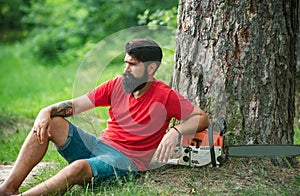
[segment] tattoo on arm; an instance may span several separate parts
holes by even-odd
[[[72,102],[73,101],[64,101],[66,102],[62,102],[55,105],[51,106],[51,117],[59,116],[64,117],[68,117],[73,115],[75,111],[75,108]]]

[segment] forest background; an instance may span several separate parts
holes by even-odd
[[[176,29],[177,23],[176,19],[178,1],[161,0],[149,1],[100,0],[96,1],[89,0],[85,1],[49,0],[38,1],[34,0],[1,0],[0,5],[0,88],[0,163],[9,164],[14,161],[25,138],[32,125],[34,118],[41,108],[58,101],[72,98],[73,92],[73,85],[78,68],[87,54],[98,42],[119,31],[133,27],[146,25],[149,29],[156,29],[162,26],[171,29]],[[100,192],[107,194],[115,193],[124,194],[124,191],[139,193],[175,194],[176,191],[185,194],[199,194],[207,190],[207,194],[218,193],[258,193],[294,193],[299,189],[300,179],[299,172],[291,169],[281,168],[276,168],[277,172],[273,173],[274,166],[248,167],[249,163],[256,163],[257,160],[242,160],[227,163],[219,173],[208,168],[201,170],[167,167],[165,171],[160,170],[153,174],[146,175],[136,181],[125,184],[117,184],[111,187],[101,187]],[[55,161],[55,168],[48,172],[41,173],[39,178],[35,178],[32,183],[41,181],[49,176],[66,164],[59,156],[51,145],[49,151],[43,162]],[[296,115],[294,127],[295,135],[294,140],[296,144],[300,144],[299,96],[300,82],[300,60],[298,60],[296,80],[297,80],[296,95]],[[112,61],[106,68],[105,73],[100,76],[99,83],[122,73],[122,55]],[[174,50],[164,50],[167,69],[156,77],[168,83],[170,79],[174,64]],[[100,129],[105,127],[105,120],[107,119],[106,108],[97,110],[97,116],[100,120]],[[241,170],[238,177],[229,171],[238,166]],[[174,185],[159,183],[169,178],[175,179]],[[199,183],[213,185],[213,188],[200,188]],[[280,179],[277,175],[281,172],[286,173]],[[228,181],[224,184],[222,179],[224,175]],[[271,185],[278,183],[278,187],[273,189]],[[70,193],[86,191],[80,189]],[[23,186],[24,191],[29,186]],[[199,170],[202,174],[196,175]],[[89,122],[87,126],[93,127]],[[186,178],[187,173],[191,178]],[[163,39],[169,39],[168,35]],[[96,120],[86,117],[92,121]],[[183,181],[181,175],[185,176]],[[176,175],[173,169],[177,170]]]

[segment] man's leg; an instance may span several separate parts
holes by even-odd
[[[0,187],[0,195],[9,195],[18,193],[18,189],[27,176],[36,164],[38,164],[44,156],[47,150],[49,142],[50,138],[56,145],[62,145],[66,141],[68,133],[68,123],[65,119],[61,118],[55,118],[51,121],[50,126],[51,138],[46,137],[44,143],[45,144],[40,144],[37,140],[33,132],[30,132],[23,144],[13,168],[10,174],[3,184]]]
[[[13,193],[17,193],[19,187],[33,168],[36,164],[38,164],[45,154],[47,150],[48,146],[48,138],[45,139],[47,140],[43,145],[39,144],[33,132],[30,132],[23,144],[16,161],[10,174],[1,186],[0,189],[0,195],[8,195]],[[5,189],[6,193],[2,193]]]
[[[72,163],[63,169],[61,171],[51,178],[41,183],[29,190],[23,193],[22,192],[22,196],[29,196],[53,194],[58,195],[64,193],[67,188],[71,187],[76,184],[80,184],[85,181],[88,182],[91,180],[92,176],[92,171],[89,164],[86,160],[77,160]]]

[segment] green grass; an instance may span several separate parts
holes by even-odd
[[[72,85],[74,74],[74,67],[68,66],[64,67],[60,66],[47,67],[42,65],[35,59],[31,56],[29,52],[23,51],[22,46],[18,44],[11,46],[2,46],[0,52],[0,58],[5,60],[0,62],[1,72],[0,78],[1,92],[1,111],[7,112],[33,118],[37,113],[41,107],[44,107],[59,100],[64,99],[71,98]]]
[[[300,182],[299,167],[293,169],[275,166],[271,164],[269,160],[259,159],[250,159],[230,158],[221,168],[213,168],[209,166],[193,168],[182,166],[166,166],[149,172],[143,173],[138,177],[125,180],[119,180],[111,182],[104,182],[98,187],[90,186],[75,186],[70,188],[65,195],[69,196],[74,195],[98,196],[103,195],[129,196],[134,195],[148,196],[157,195],[248,195],[298,195],[300,188],[299,184]],[[51,167],[41,171],[39,176],[31,180],[32,185],[41,182],[51,175],[58,171],[59,167]],[[22,191],[30,187],[22,187]]]
[[[25,138],[32,125],[34,118],[40,109],[48,105],[62,100],[69,99],[76,93],[73,86],[78,80],[82,83],[89,84],[81,89],[84,93],[90,87],[121,74],[123,69],[122,56],[114,59],[94,81],[88,81],[90,75],[96,71],[91,67],[83,67],[79,61],[71,61],[66,65],[45,66],[32,56],[25,43],[12,45],[0,46],[0,58],[5,60],[0,61],[1,70],[0,75],[1,98],[0,113],[0,162],[5,163],[14,161]],[[99,187],[86,187],[74,186],[65,195],[267,195],[294,195],[299,193],[300,175],[300,168],[290,169],[277,167],[265,162],[259,162],[240,159],[231,159],[219,169],[207,167],[201,168],[176,167],[167,167],[143,174],[139,177],[125,181],[117,181],[113,183],[104,183]],[[54,161],[55,165],[40,171],[39,175],[30,180],[30,184],[22,187],[20,191],[24,191],[50,177],[67,164],[58,154],[51,144],[43,161]],[[107,116],[107,108],[99,108],[93,112],[84,114],[71,120],[90,131],[99,134],[99,130],[104,129]],[[166,63],[160,68],[157,77],[168,83],[172,72],[173,51],[164,51],[168,55],[165,59]],[[299,127],[297,126],[295,132],[295,141],[300,143]],[[102,120],[95,123],[95,118]]]

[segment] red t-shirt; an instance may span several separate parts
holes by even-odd
[[[94,89],[87,94],[90,100],[94,103],[95,107],[102,106],[110,106],[109,111],[110,118],[107,123],[107,128],[102,132],[101,139],[104,142],[119,150],[130,158],[137,166],[141,170],[147,170],[148,165],[151,160],[153,155],[165,133],[170,121],[173,117],[179,120],[185,119],[192,112],[194,107],[190,102],[177,92],[159,80],[154,80],[150,88],[140,97],[136,99],[130,94],[126,94],[123,89],[122,82],[122,78],[121,76],[104,83]]]

